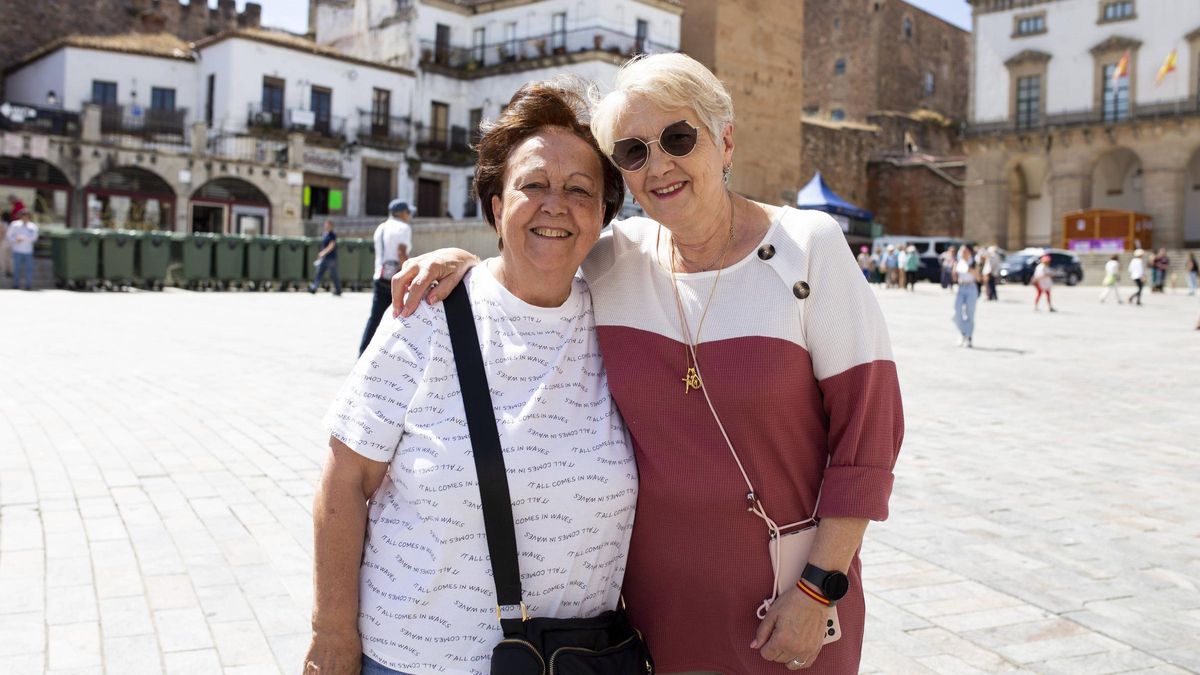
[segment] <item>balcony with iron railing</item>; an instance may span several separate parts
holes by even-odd
[[[360,145],[390,150],[404,150],[409,146],[412,127],[411,120],[407,117],[389,116],[377,114],[373,111],[359,109],[358,114],[358,124],[356,134],[356,139]]]
[[[280,167],[286,167],[288,160],[288,145],[285,139],[263,137],[220,131],[210,133],[206,143],[207,155],[216,159],[247,162]]]
[[[264,108],[261,103],[251,103],[248,108],[247,129],[251,132],[267,136],[282,136],[290,132],[299,132],[305,134],[306,141],[318,145],[340,145],[345,139],[346,118],[336,116],[318,116],[314,111],[297,108],[282,110],[278,109]]]
[[[56,108],[50,108],[3,101],[0,105],[0,131],[19,131],[64,136],[78,137],[80,133],[80,114]]]
[[[966,124],[965,133],[967,137],[1041,133],[1064,129],[1094,126],[1110,126],[1145,121],[1160,120],[1200,115],[1200,99],[1181,99],[1146,105],[1135,106],[1117,111],[1110,108],[1100,107],[1042,115],[1034,119],[1008,119]]]
[[[184,139],[186,128],[187,108],[163,109],[149,108],[134,104],[125,105],[115,104],[97,104],[101,111],[101,134],[134,135],[152,137],[166,137],[159,140]]]
[[[565,31],[468,47],[456,46],[431,40],[421,40],[421,67],[451,75],[472,77],[490,74],[494,70],[513,69],[518,70],[567,63],[581,56],[588,58],[604,58],[618,63],[638,54],[670,52],[677,51],[678,47],[655,42],[610,29],[597,27]]]
[[[455,166],[467,166],[475,163],[476,155],[470,146],[468,130],[460,126],[445,127],[431,126],[416,122],[413,126],[413,132],[417,153],[422,161]]]

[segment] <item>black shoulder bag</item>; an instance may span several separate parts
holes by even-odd
[[[505,465],[470,301],[464,283],[460,283],[444,301],[454,357],[459,378],[477,473],[488,546],[497,598],[497,615],[504,637],[493,650],[490,674],[495,675],[654,675],[653,660],[641,635],[630,623],[623,606],[591,618],[563,619],[529,617],[522,597],[517,546]],[[502,611],[505,607],[514,612],[519,608],[520,617],[503,618]]]

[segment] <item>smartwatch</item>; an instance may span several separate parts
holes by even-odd
[[[814,586],[833,604],[843,598],[848,591],[849,585],[848,577],[840,571],[827,571],[808,563],[803,571],[801,578]]]

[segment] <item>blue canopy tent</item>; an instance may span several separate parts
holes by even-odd
[[[840,224],[850,243],[870,243],[872,235],[872,224],[873,214],[846,201],[829,188],[819,170],[799,192],[796,199],[796,208],[822,211],[831,214]]]

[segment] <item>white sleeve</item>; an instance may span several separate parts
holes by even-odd
[[[406,223],[402,230],[402,235],[400,244],[406,247],[410,255],[412,254],[412,227]]]
[[[383,223],[376,227],[373,237],[375,254],[375,272],[372,274],[379,274],[382,269],[384,260],[383,253],[384,246]]]
[[[384,319],[367,349],[357,362],[325,416],[324,424],[330,435],[368,459],[389,463],[402,438],[405,418],[411,402],[422,381],[430,361],[429,354],[439,327],[445,332],[445,314],[441,305],[431,306],[423,304],[421,309],[409,318]]]

